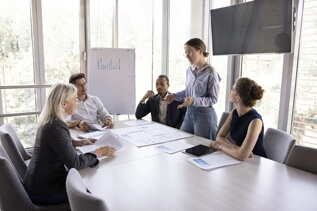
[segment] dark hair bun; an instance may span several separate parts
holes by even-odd
[[[262,99],[264,91],[261,86],[260,86],[256,84],[254,84],[251,88],[250,93],[250,97],[251,95],[252,100],[258,100]]]

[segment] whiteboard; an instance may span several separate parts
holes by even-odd
[[[134,114],[136,105],[135,100],[135,49],[106,48],[92,48],[88,49],[87,58],[88,60],[87,65],[87,71],[88,93],[99,97],[107,110],[113,115],[124,114]]]

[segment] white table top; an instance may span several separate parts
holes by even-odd
[[[256,156],[236,165],[228,166],[208,171],[202,170],[186,160],[191,156],[180,152],[171,155],[160,151],[151,146],[137,148],[124,140],[120,140],[124,146],[113,158],[101,158],[98,167],[84,169],[80,171],[82,177],[89,190],[94,194],[104,199],[110,210],[218,210],[317,210],[317,176],[267,159]],[[209,140],[194,136],[185,140],[189,143],[196,144],[200,143],[207,144]],[[125,127],[122,122],[117,122],[115,127]]]

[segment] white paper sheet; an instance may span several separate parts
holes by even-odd
[[[122,128],[112,129],[111,131],[116,134],[120,136],[123,135],[135,132],[143,131],[138,127],[134,127],[136,126],[132,127],[128,127]]]
[[[178,132],[179,131],[177,131],[172,128],[164,127],[166,128],[160,128],[148,130],[144,130],[148,133],[154,136],[162,135],[166,134],[170,134]]]
[[[162,140],[159,139],[155,137],[150,136],[145,138],[139,139],[128,139],[127,141],[138,147],[146,146],[155,144],[162,143]]]
[[[193,136],[192,135],[173,128],[171,128],[165,125],[161,124],[154,124],[152,123],[150,124],[133,126],[129,127],[114,129],[110,130],[114,133],[138,147],[143,146],[147,146],[153,144],[168,142],[168,141],[172,141],[189,137]]]
[[[90,129],[93,130],[103,131],[107,129],[107,126],[103,127],[99,124],[90,124]]]
[[[176,141],[170,142],[162,144],[155,146],[154,147],[159,150],[170,154],[178,152],[183,150],[194,146],[194,145],[184,142],[184,140],[180,140]]]
[[[110,133],[112,132],[105,132],[104,135],[99,138],[94,144],[90,145],[83,146],[77,147],[76,147],[80,152],[84,153],[91,152],[98,148],[102,146],[110,146],[114,147],[117,151],[121,149],[122,147],[121,143],[119,142],[115,136]]]
[[[132,126],[142,125],[147,124],[151,124],[151,122],[150,121],[142,120],[129,120],[131,121],[127,121],[123,122],[127,125]]]
[[[186,138],[193,136],[191,134],[183,133],[185,132],[178,131],[178,132],[163,134],[162,134],[157,137],[165,141],[170,141]]]
[[[218,151],[204,156],[192,158],[188,158],[188,161],[192,163],[200,168],[207,170],[209,170],[225,166],[237,164],[241,163],[241,162],[223,153]]]
[[[168,128],[168,126],[162,124],[156,123],[158,124],[155,124],[151,123],[153,124],[148,124],[140,125],[137,127],[145,131],[150,130],[157,129]]]
[[[84,139],[87,138],[91,138],[98,139],[102,137],[105,133],[107,131],[92,131],[94,132],[90,132],[78,135],[78,138]]]

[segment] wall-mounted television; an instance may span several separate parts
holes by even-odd
[[[255,0],[253,1],[239,4],[227,7],[211,10],[211,19],[212,41],[213,55],[251,54],[258,53],[288,53],[292,52],[292,44],[293,18],[293,10],[292,0]]]

